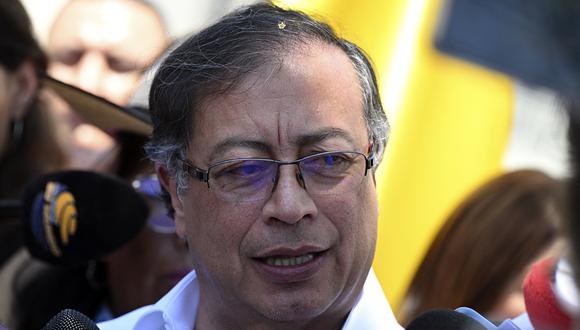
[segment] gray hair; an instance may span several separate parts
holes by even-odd
[[[185,159],[194,128],[193,115],[209,97],[224,94],[236,87],[250,74],[267,65],[281,61],[288,48],[306,44],[310,41],[318,41],[336,46],[343,50],[352,62],[357,73],[363,96],[363,114],[367,124],[368,135],[373,144],[372,155],[375,159],[375,165],[380,162],[387,141],[389,126],[380,101],[375,73],[369,60],[362,50],[354,44],[337,36],[331,27],[300,12],[280,8],[271,4],[262,4],[247,7],[226,16],[218,22],[186,40],[167,57],[158,70],[153,80],[149,96],[149,103],[154,130],[150,141],[146,147],[146,151],[151,160],[167,169],[170,175],[175,178],[180,193],[187,189],[188,176],[180,160]]]

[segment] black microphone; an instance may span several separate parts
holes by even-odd
[[[410,323],[406,329],[409,330],[485,330],[487,328],[472,318],[459,312],[447,310],[431,310],[420,315]]]
[[[60,312],[51,319],[41,330],[99,330],[96,324],[89,318],[85,315],[75,310],[69,309],[65,309]]]
[[[50,174],[42,177],[27,187],[22,200],[22,220],[26,247],[34,257],[58,265],[71,265],[80,264],[112,252],[136,236],[145,224],[149,211],[146,201],[129,183],[116,177],[85,171],[64,171]]]
[[[5,199],[0,199],[0,221],[6,219],[10,219],[19,218],[21,214],[21,204],[19,200]]]

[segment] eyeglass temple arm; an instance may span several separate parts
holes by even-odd
[[[209,188],[209,171],[205,171],[198,168],[194,166],[190,163],[187,161],[181,160],[184,165],[185,165],[186,169],[190,174],[190,175],[194,177],[198,180],[202,182],[206,182]]]
[[[191,169],[195,178],[196,178],[200,181],[209,183],[209,171],[204,171],[200,169],[195,167],[191,167]]]
[[[367,174],[368,170],[372,169],[374,165],[374,154],[371,155],[365,158],[366,163],[365,170],[365,177]]]
[[[366,164],[365,173],[365,177],[369,169],[372,169],[375,164],[374,163],[375,152],[374,149],[374,144],[372,140],[369,143],[367,153],[367,155],[365,155]]]

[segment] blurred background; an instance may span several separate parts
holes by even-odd
[[[171,36],[175,38],[183,36],[200,29],[235,8],[256,2],[256,0],[205,0],[201,1],[181,0],[173,0],[169,1],[157,0],[151,0],[146,1],[158,8],[162,15]],[[34,28],[38,38],[41,43],[46,43],[48,31],[56,15],[62,7],[66,4],[68,0],[52,0],[48,1],[38,0],[22,0],[23,3],[34,22]]]

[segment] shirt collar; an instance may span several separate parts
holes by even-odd
[[[343,330],[368,329],[403,329],[398,323],[385,296],[378,280],[372,268],[371,268],[361,292],[342,329]]]

